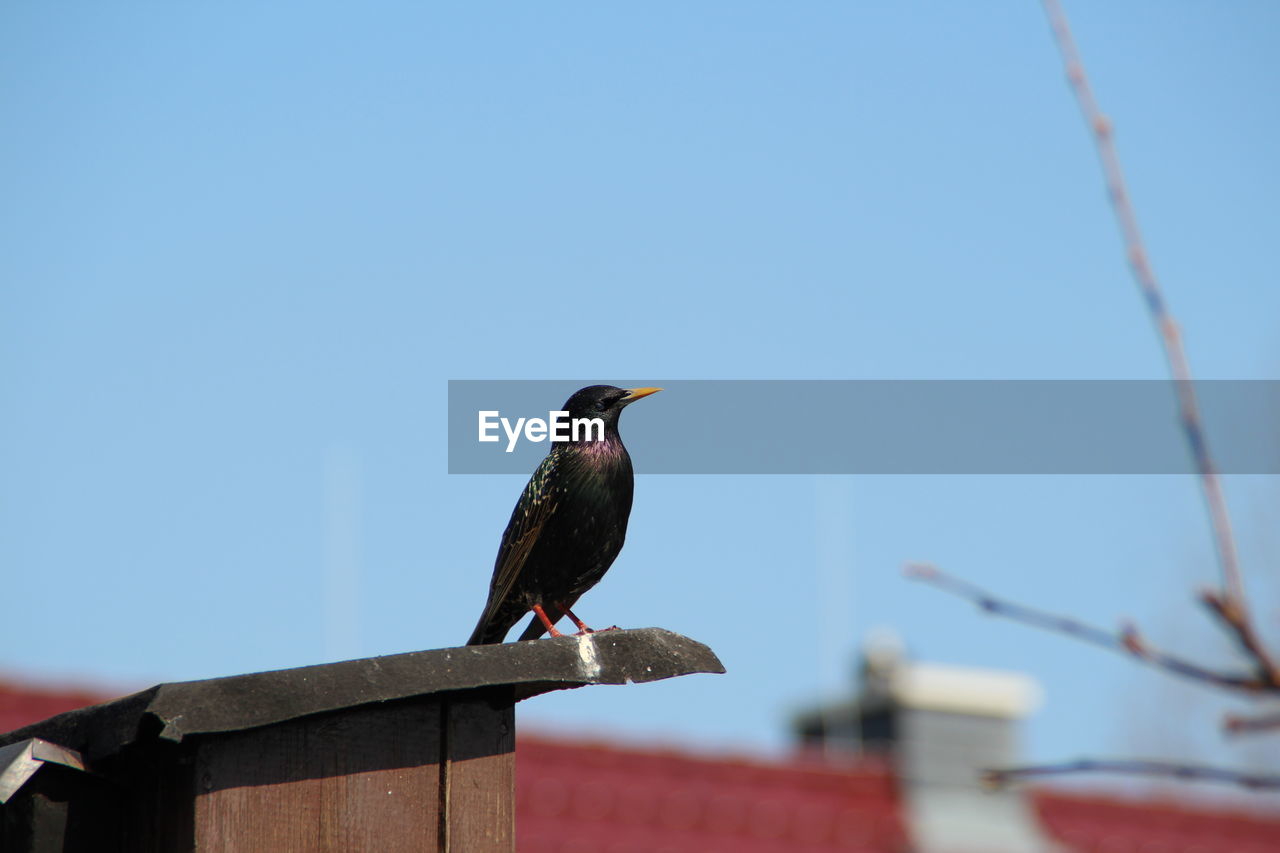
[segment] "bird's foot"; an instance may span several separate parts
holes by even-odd
[[[582,630],[573,635],[579,637],[585,636],[591,634],[598,633],[621,630],[618,626],[614,625],[601,629],[593,629],[585,627]]]
[[[572,636],[581,637],[604,631],[620,630],[618,626],[614,625],[603,629],[593,629],[588,626],[580,619],[563,603],[556,604],[563,614],[568,616],[580,630]]]

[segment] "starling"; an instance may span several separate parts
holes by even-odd
[[[583,633],[592,631],[570,611],[582,594],[598,583],[623,547],[633,495],[633,468],[618,431],[618,418],[624,406],[662,389],[654,388],[623,389],[607,385],[593,385],[575,392],[563,406],[571,420],[596,417],[603,422],[603,439],[595,433],[577,440],[555,442],[521,494],[501,540],[485,608],[467,645],[501,643],[510,629],[531,609],[536,615],[519,639],[537,639],[545,632],[561,636],[554,623],[567,614]]]

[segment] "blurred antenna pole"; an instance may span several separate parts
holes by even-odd
[[[350,448],[333,446],[326,451],[324,462],[325,539],[325,623],[324,628],[326,657],[330,660],[356,659],[362,655],[360,637],[360,567],[362,499],[362,468],[359,458]]]
[[[816,553],[819,601],[818,624],[818,648],[819,684],[837,693],[847,691],[853,669],[852,660],[857,644],[854,614],[855,592],[853,530],[853,479],[846,476],[818,476],[816,480]],[[824,739],[824,750],[828,750],[834,742]]]

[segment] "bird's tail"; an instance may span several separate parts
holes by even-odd
[[[482,620],[476,627],[467,642],[468,646],[491,644],[501,643],[505,637],[506,630],[502,630],[500,634],[493,625],[489,624]]]
[[[512,616],[504,612],[492,613],[486,608],[467,643],[468,646],[502,643],[510,629],[519,618],[519,614]]]

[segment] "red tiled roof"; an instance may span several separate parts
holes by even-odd
[[[1270,817],[1231,810],[1199,808],[1180,802],[1118,800],[1113,798],[1040,791],[1032,797],[1040,818],[1051,835],[1082,853],[1227,853],[1273,853],[1280,850],[1280,815]]]
[[[697,757],[678,752],[522,737],[517,743],[517,840],[521,852],[608,853],[740,851],[744,853],[846,851],[873,853],[906,849],[905,835],[899,819],[892,778],[885,763],[869,762],[837,771],[816,762],[779,763],[730,758]]]
[[[106,701],[111,698],[100,693],[76,688],[33,687],[0,682],[0,733],[7,732],[70,710]]]
[[[715,853],[722,850],[749,853],[849,851],[865,853],[899,853],[909,848],[890,765],[872,760],[834,766],[816,759],[758,760],[536,736],[523,736],[517,741],[517,840],[521,853]],[[1032,800],[1049,834],[1079,853],[1269,853],[1280,850],[1280,815],[1273,817],[1171,802],[1119,800],[1109,797],[1040,791]],[[0,682],[0,732],[12,730],[62,712],[113,698],[81,689],[36,688]]]

